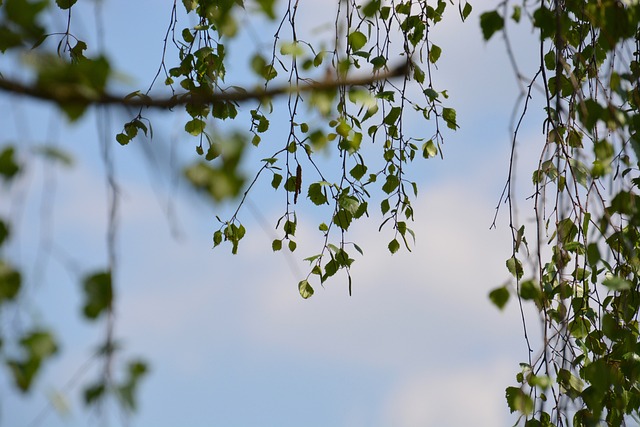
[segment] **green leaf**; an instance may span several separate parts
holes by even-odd
[[[105,389],[105,385],[102,381],[96,384],[88,385],[84,390],[83,396],[85,405],[90,406],[95,403],[101,400],[104,395]]]
[[[450,108],[443,108],[442,112],[442,116],[446,122],[448,127],[451,129],[456,130],[458,127],[456,120],[456,112],[454,109]]]
[[[274,7],[276,3],[276,0],[256,0],[263,12],[271,19],[275,19],[276,16],[275,13]]]
[[[423,144],[422,148],[422,152],[423,156],[425,159],[430,158],[436,156],[438,152],[437,147],[431,138],[430,140]]]
[[[502,16],[496,11],[486,12],[480,15],[480,25],[482,30],[483,36],[486,41],[492,37],[494,33],[503,29],[504,25],[504,20]]]
[[[17,387],[20,391],[25,392],[29,390],[36,376],[40,370],[43,361],[55,354],[59,350],[53,337],[49,332],[41,330],[36,330],[24,336],[20,341],[20,345],[24,351],[26,357],[21,360],[11,359],[6,362],[12,373]]]
[[[510,296],[510,292],[506,286],[502,286],[493,290],[489,293],[489,297],[493,304],[497,306],[501,311],[505,307],[508,301]]]
[[[628,290],[632,288],[632,283],[620,277],[614,276],[610,276],[602,281],[602,284],[610,290],[613,291],[623,291]]]
[[[199,119],[196,118],[187,122],[184,127],[185,131],[194,136],[197,136],[201,134],[204,130],[206,126],[205,122],[203,120]]]
[[[393,175],[387,175],[385,183],[382,187],[382,189],[385,193],[389,194],[393,192],[399,185],[400,182],[397,176]]]
[[[333,217],[333,222],[339,227],[343,230],[347,230],[353,219],[353,215],[349,212],[344,209],[340,209]]]
[[[131,138],[124,133],[120,133],[116,135],[116,140],[119,144],[123,146],[129,144],[129,143],[131,140]]]
[[[299,292],[302,297],[302,298],[307,299],[311,297],[314,293],[314,290],[307,280],[303,280],[298,283]]]
[[[290,236],[294,236],[296,231],[296,222],[294,221],[286,220],[284,226],[284,231],[287,236],[292,235]]]
[[[540,297],[541,292],[539,286],[536,281],[530,280],[525,280],[520,285],[520,295],[523,300],[531,300],[538,301]]]
[[[58,148],[51,145],[44,145],[35,147],[35,153],[40,155],[49,160],[58,162],[64,166],[68,167],[73,165],[73,160],[70,154]]]
[[[381,4],[381,0],[371,0],[361,8],[362,12],[365,17],[373,17],[380,10]]]
[[[389,242],[388,247],[389,251],[393,254],[394,254],[399,251],[400,245],[397,239],[393,239],[393,240]]]
[[[359,180],[366,174],[367,170],[368,169],[366,165],[362,164],[357,164],[350,170],[350,174],[354,179]]]
[[[283,176],[279,174],[275,173],[274,174],[272,179],[271,186],[275,189],[277,189],[281,183],[283,178]]]
[[[85,295],[85,303],[83,309],[85,317],[91,320],[97,319],[102,313],[110,308],[112,304],[113,294],[111,276],[111,272],[100,272],[86,276],[83,281],[83,287]]]
[[[196,9],[198,5],[199,1],[197,0],[182,0],[183,2],[183,4],[187,12],[188,13]]]
[[[363,47],[364,47],[367,41],[367,37],[362,33],[359,31],[355,31],[348,35],[348,43],[352,50],[353,51],[358,51]]]
[[[7,240],[10,234],[10,230],[9,227],[4,221],[0,219],[0,246],[2,246]]]
[[[282,240],[278,239],[274,239],[272,243],[272,249],[275,253],[275,251],[280,251],[282,248]]]
[[[12,179],[20,170],[20,166],[15,160],[15,151],[14,147],[10,146],[3,149],[0,153],[0,174],[4,179],[8,181]]]
[[[506,399],[511,413],[516,412],[516,411],[526,415],[533,412],[534,406],[533,401],[529,395],[525,393],[522,389],[515,387],[508,387],[506,390]]]
[[[471,13],[472,11],[472,5],[467,2],[465,2],[465,4],[462,10],[461,15],[463,21],[466,20]]]
[[[385,124],[391,126],[395,124],[400,116],[402,111],[401,107],[393,107],[390,111],[385,117],[383,121]]]
[[[0,303],[15,299],[21,287],[21,273],[2,260],[0,260]]]
[[[56,0],[56,3],[59,8],[65,10],[69,9],[78,1],[76,0]]]
[[[360,203],[358,199],[352,196],[346,195],[344,194],[339,197],[338,201],[338,205],[345,210],[354,216],[360,205]]]
[[[214,247],[215,247],[221,244],[223,235],[222,236],[222,231],[218,230],[215,233],[214,231],[213,237]]]
[[[383,215],[387,213],[389,211],[390,207],[390,203],[388,199],[384,199],[381,203],[381,211]]]
[[[327,203],[327,197],[324,190],[322,185],[319,183],[313,183],[309,186],[308,193],[308,197],[314,204],[318,206]]]
[[[523,273],[523,269],[522,264],[518,259],[513,256],[506,261],[506,265],[510,273],[518,280],[522,279]]]
[[[429,60],[431,63],[435,63],[440,58],[442,50],[438,45],[433,44],[429,52]]]

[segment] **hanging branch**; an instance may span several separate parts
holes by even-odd
[[[252,100],[263,100],[295,92],[301,93],[306,92],[331,90],[342,87],[361,86],[368,85],[378,81],[407,76],[409,69],[409,63],[404,63],[386,72],[359,77],[347,78],[340,78],[333,80],[313,81],[305,85],[291,86],[280,86],[272,88],[249,91],[238,89],[212,93],[201,93],[191,92],[174,95],[168,98],[153,98],[136,92],[125,96],[106,93],[92,94],[67,86],[57,87],[43,87],[27,85],[8,79],[0,78],[0,90],[7,92],[40,100],[54,102],[60,104],[109,105],[128,107],[143,107],[161,109],[170,109],[177,106],[189,104],[207,104],[219,102],[244,102]]]

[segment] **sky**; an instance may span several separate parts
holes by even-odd
[[[0,207],[18,221],[21,242],[12,244],[9,255],[30,266],[25,300],[29,321],[51,327],[61,338],[61,350],[39,378],[36,389],[27,396],[16,396],[5,374],[0,377],[0,426],[46,426],[122,425],[139,427],[200,426],[317,426],[354,427],[497,426],[514,424],[503,396],[527,356],[519,308],[513,299],[502,312],[490,303],[487,293],[510,280],[504,262],[512,253],[506,206],[501,209],[496,228],[489,230],[507,173],[510,144],[510,119],[519,91],[501,40],[483,43],[478,22],[480,13],[494,3],[479,1],[466,24],[461,24],[455,7],[450,7],[445,20],[433,29],[432,41],[444,49],[434,77],[439,87],[448,89],[461,129],[445,134],[444,160],[415,161],[411,172],[420,189],[413,226],[417,240],[412,250],[391,255],[386,248],[392,231],[378,228],[381,217],[373,205],[371,219],[354,227],[348,237],[366,251],[352,266],[353,296],[348,295],[346,277],[338,275],[307,300],[300,298],[296,285],[308,268],[302,259],[318,250],[320,242],[309,200],[298,207],[310,220],[299,225],[296,253],[272,253],[273,227],[286,202],[266,184],[253,194],[241,220],[249,231],[235,257],[227,247],[212,249],[211,234],[217,229],[216,214],[223,218],[234,208],[234,204],[212,205],[175,181],[176,170],[169,165],[172,153],[177,163],[193,157],[195,140],[183,133],[180,113],[154,114],[155,140],[110,147],[121,189],[121,214],[119,219],[116,333],[124,348],[117,361],[139,356],[149,361],[150,373],[141,383],[138,412],[125,418],[111,405],[102,413],[86,412],[79,398],[83,385],[96,379],[99,366],[89,358],[104,335],[104,323],[87,325],[81,318],[80,276],[105,266],[106,192],[94,113],[73,125],[66,124],[51,107],[0,95],[0,108],[12,108],[0,121],[10,139],[32,144],[53,143],[75,155],[74,167],[51,170],[36,166],[25,174]],[[120,74],[120,87],[146,88],[157,70],[171,2],[109,0],[103,3],[105,48]],[[518,170],[523,170],[518,192],[522,223],[529,223],[526,196],[541,142],[540,111],[533,108],[519,139]],[[331,17],[333,2],[300,2],[299,26],[312,37],[325,16]],[[514,32],[518,59],[529,76],[535,68],[535,40],[526,28]],[[79,4],[79,32],[92,33],[91,7]],[[106,125],[114,136],[129,118],[124,112],[113,111]],[[239,58],[230,85],[248,77]],[[50,254],[42,250],[44,236],[51,236],[56,245]],[[48,404],[55,394],[66,402],[56,410]],[[526,311],[535,338],[535,313]],[[287,124],[272,121],[276,133]],[[409,124],[418,134],[424,123]],[[247,53],[241,47],[230,56]]]

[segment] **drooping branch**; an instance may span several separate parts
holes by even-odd
[[[264,100],[291,93],[331,90],[341,87],[363,86],[382,80],[396,78],[407,75],[409,71],[409,65],[405,63],[386,72],[365,76],[340,79],[317,81],[311,81],[307,84],[298,86],[279,86],[272,88],[250,91],[240,90],[233,88],[223,91],[210,93],[196,92],[177,94],[170,97],[156,98],[141,94],[134,94],[125,96],[106,93],[97,94],[67,86],[57,87],[45,87],[33,85],[28,85],[12,80],[0,78],[0,90],[6,92],[39,100],[54,102],[60,104],[103,105],[130,107],[143,107],[159,109],[170,109],[177,106],[189,104],[207,104],[219,102],[244,102],[252,100]]]

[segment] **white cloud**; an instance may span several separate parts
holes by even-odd
[[[490,364],[461,366],[457,369],[440,370],[438,366],[430,366],[417,371],[401,380],[390,393],[383,408],[382,425],[392,425],[398,427],[420,427],[429,426],[452,427],[471,425],[479,427],[490,427],[508,424],[507,409],[504,397],[504,384],[508,384],[511,379],[509,362],[496,360]]]

